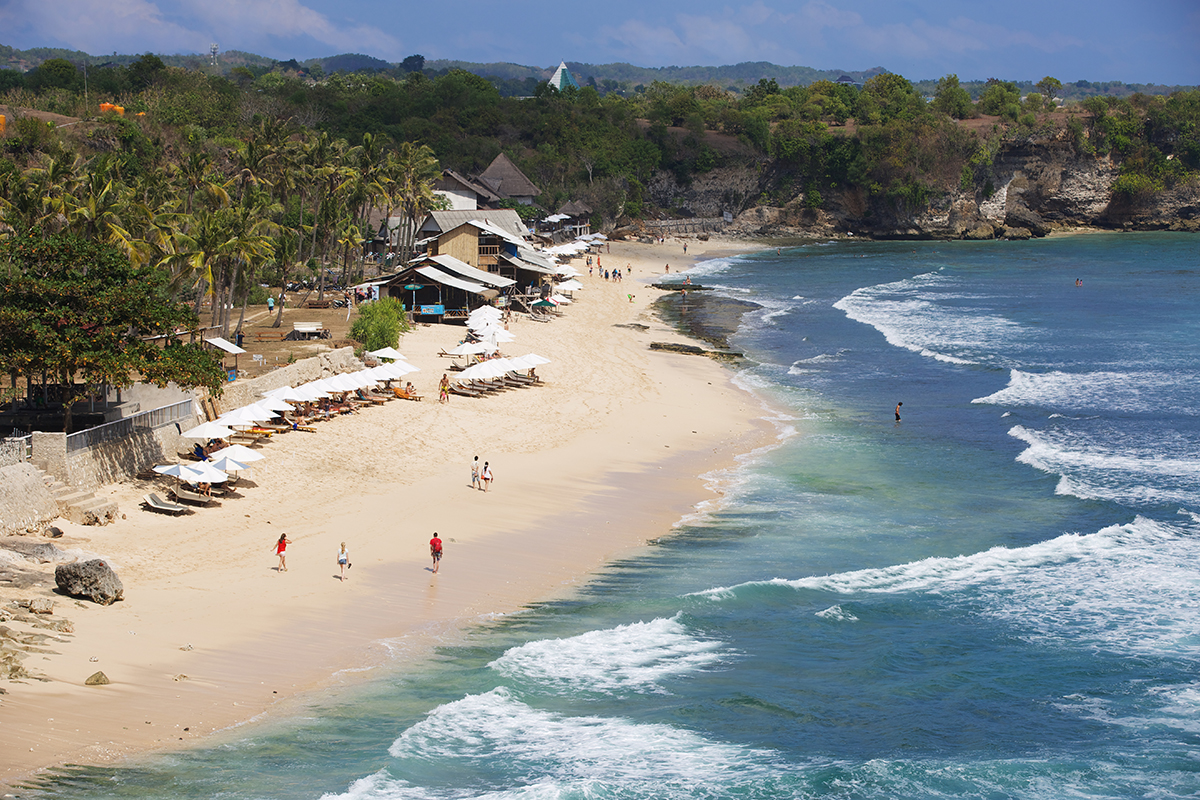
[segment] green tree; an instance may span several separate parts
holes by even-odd
[[[1063,84],[1057,79],[1050,76],[1046,76],[1035,85],[1037,89],[1044,99],[1048,108],[1053,108],[1053,102],[1058,92],[1062,90]]]
[[[932,106],[934,110],[946,114],[955,119],[966,119],[975,116],[974,106],[968,92],[960,86],[958,75],[951,74],[941,78],[938,82],[934,100]]]
[[[116,247],[65,233],[47,237],[28,235],[11,240],[0,249],[0,259],[6,261],[7,276],[0,285],[0,338],[6,345],[0,352],[0,370],[28,377],[49,373],[59,382],[64,411],[64,431],[71,432],[73,404],[98,385],[129,386],[137,374],[162,386],[171,381],[185,387],[203,386],[218,395],[222,389],[220,359],[196,346],[172,340],[178,327],[196,330],[196,318],[187,307],[169,298],[162,274],[155,269],[135,267]],[[170,337],[165,348],[148,339],[163,335]]]
[[[375,350],[398,346],[400,334],[409,330],[403,302],[391,297],[360,305],[358,309],[358,316],[351,325],[350,337],[363,344],[365,350]]]

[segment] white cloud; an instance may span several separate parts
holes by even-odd
[[[297,0],[208,0],[191,11],[205,21],[219,41],[223,39],[231,44],[222,46],[253,50],[265,39],[283,41],[307,37],[329,46],[333,52],[360,52],[387,59],[400,59],[400,41],[371,24],[336,25],[329,17],[306,6]]]
[[[96,54],[118,51],[125,53],[146,51],[175,52],[207,49],[208,42],[203,35],[170,21],[156,4],[145,0],[63,0],[56,2],[41,0],[10,0],[0,10],[0,29],[24,29],[32,40],[38,43],[58,41],[68,47]]]
[[[210,42],[218,42],[223,49],[240,49],[287,58],[288,41],[298,40],[322,44],[331,52],[364,52],[384,58],[401,58],[401,42],[372,24],[339,24],[297,0],[207,0],[201,3],[179,0],[8,0],[0,8],[0,30],[22,30],[31,46],[54,42],[95,54],[117,51],[124,53],[151,51],[162,53],[207,52]]]

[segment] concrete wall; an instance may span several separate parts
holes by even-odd
[[[0,468],[0,534],[17,534],[40,531],[50,521],[59,516],[59,510],[56,502],[47,489],[42,473],[31,464],[23,463]]]
[[[66,478],[63,482],[80,489],[93,490],[105,485],[125,480],[152,466],[178,462],[180,452],[190,450],[195,440],[183,438],[180,433],[202,422],[202,418],[190,417],[152,430],[141,430],[128,437],[102,443],[67,455],[65,460]]]

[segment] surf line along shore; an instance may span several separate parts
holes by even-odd
[[[659,292],[639,282],[660,277],[667,262],[678,272],[694,261],[751,249],[743,244],[691,241],[685,258],[677,241],[657,246],[614,242],[601,263],[634,271],[622,284],[584,274],[576,303],[550,325],[515,319],[509,353],[539,352],[553,362],[538,370],[545,384],[482,398],[453,397],[450,403],[396,401],[321,425],[315,434],[292,432],[267,444],[244,496],[175,519],[139,510],[142,487],[134,482],[106,487],[98,493],[116,500],[123,514],[112,524],[98,528],[62,523],[61,547],[104,557],[116,567],[125,585],[125,600],[104,608],[57,598],[56,613],[71,619],[76,630],[25,663],[45,679],[9,683],[0,703],[0,784],[11,788],[45,768],[66,764],[109,764],[143,753],[213,742],[247,719],[282,717],[349,680],[360,680],[452,641],[461,630],[536,601],[566,596],[595,570],[664,534],[698,503],[714,496],[699,476],[774,438],[762,401],[732,384],[733,371],[709,359],[649,351],[649,341],[687,341],[648,313]],[[456,344],[464,331],[454,326],[422,326],[402,338],[400,349],[417,367],[417,390],[431,400],[448,361],[435,354]],[[488,494],[470,488],[470,462],[475,455],[490,462],[496,478]],[[446,545],[440,574],[429,572],[428,539],[437,530]],[[289,536],[288,572],[279,574],[271,547],[282,532]],[[343,540],[353,555],[353,571],[343,584],[335,557]],[[82,682],[101,669],[112,684],[92,688]]]

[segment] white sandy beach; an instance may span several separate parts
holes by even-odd
[[[749,247],[689,239],[686,258],[678,240],[660,246],[614,243],[602,263],[634,267],[633,279],[617,285],[589,276],[564,317],[548,324],[514,320],[507,354],[540,353],[553,361],[538,370],[546,385],[438,404],[436,385],[449,361],[435,354],[463,337],[461,326],[423,326],[402,338],[399,349],[422,371],[411,376],[424,401],[395,401],[319,425],[317,433],[289,432],[264,445],[250,486],[218,506],[173,519],[138,508],[146,487],[135,482],[105,488],[121,506],[118,521],[103,528],[59,522],[66,535],[55,543],[110,559],[125,585],[125,600],[107,608],[52,595],[52,566],[43,593],[56,598],[56,614],[72,619],[76,632],[45,644],[52,653],[30,657],[26,667],[50,680],[9,683],[0,703],[0,783],[12,786],[38,769],[66,763],[102,763],[151,750],[185,745],[345,680],[335,674],[416,658],[468,626],[571,591],[589,572],[663,534],[697,503],[713,496],[698,475],[727,464],[771,435],[759,400],[731,384],[733,371],[708,359],[649,351],[649,341],[683,341],[646,311],[657,292],[637,282],[698,259]],[[469,488],[469,461],[476,455],[491,463],[496,479],[488,494]],[[447,544],[440,574],[431,574],[427,542],[436,530]],[[285,531],[291,540],[287,572],[277,573],[273,543]],[[335,554],[345,540],[353,563],[348,582],[338,581]],[[89,688],[82,681],[100,669],[113,683]],[[630,321],[651,326],[649,332],[613,326]]]

